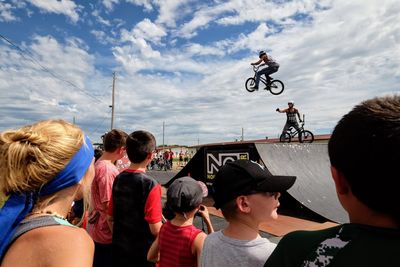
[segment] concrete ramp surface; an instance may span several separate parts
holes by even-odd
[[[287,192],[304,206],[330,220],[341,223],[348,222],[347,214],[339,203],[330,171],[330,165],[327,148],[327,144],[259,144],[255,143],[256,147],[261,159],[272,174],[287,175],[291,175],[298,176],[294,186]]]

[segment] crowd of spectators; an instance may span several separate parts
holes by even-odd
[[[216,174],[212,187],[215,208],[220,209],[227,222],[226,228],[214,232],[207,207],[203,205],[204,189],[195,179],[188,177],[176,179],[167,190],[166,209],[170,211],[166,219],[163,215],[161,185],[146,172],[157,156],[155,137],[148,131],[135,131],[130,134],[114,129],[103,137],[104,151],[99,152],[94,162],[94,150],[88,137],[76,126],[60,120],[49,120],[0,133],[0,267],[17,266],[187,266],[354,266],[400,266],[400,259],[396,257],[400,243],[400,207],[398,203],[400,144],[400,95],[369,99],[356,106],[338,122],[329,141],[328,148],[332,176],[339,201],[348,214],[350,222],[320,231],[296,231],[284,236],[277,245],[259,235],[260,223],[278,219],[279,196],[295,183],[295,176],[272,175],[261,163],[245,160],[227,162]],[[196,215],[201,216],[207,225],[207,234],[192,224]],[[126,156],[130,165],[120,169],[114,164]],[[167,149],[162,156],[172,166],[173,152]],[[179,162],[185,161],[185,153],[178,154]],[[76,227],[83,222],[84,228]]]

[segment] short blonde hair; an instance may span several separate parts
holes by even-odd
[[[42,186],[48,182],[62,170],[80,148],[84,141],[84,133],[80,128],[62,120],[44,120],[31,125],[25,126],[16,130],[8,130],[0,134],[0,190],[7,194],[14,192],[27,192],[37,190]]]

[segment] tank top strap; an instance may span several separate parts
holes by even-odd
[[[34,229],[49,226],[53,226],[62,225],[71,227],[75,228],[79,228],[77,226],[73,225],[66,220],[67,219],[63,219],[53,216],[40,216],[35,218],[27,219],[22,221],[17,228],[15,233],[11,240],[10,244],[22,235]]]

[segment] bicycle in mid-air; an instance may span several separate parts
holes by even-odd
[[[278,95],[282,93],[284,89],[284,85],[282,81],[278,80],[274,80],[273,78],[269,76],[269,83],[266,78],[262,77],[266,75],[261,75],[260,78],[260,82],[262,82],[265,86],[264,90],[266,90],[270,91],[270,93],[274,95]],[[253,66],[254,76],[247,79],[245,85],[246,90],[249,92],[253,92],[258,89],[253,88],[255,84],[255,80],[256,78],[257,72],[260,66]]]
[[[299,142],[302,143],[312,143],[314,140],[314,136],[312,132],[304,129],[305,119],[304,113],[303,115],[303,119],[299,126],[300,130],[301,131],[298,131],[292,126],[285,132],[281,134],[280,138],[280,142],[290,143],[295,136],[298,135]]]

